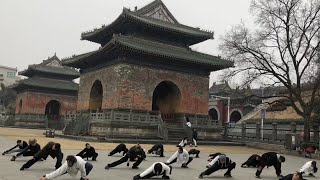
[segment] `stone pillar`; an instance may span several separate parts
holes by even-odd
[[[292,122],[291,125],[291,133],[294,133],[295,135],[296,131],[296,126],[297,126],[295,122]]]
[[[275,123],[272,123],[272,141],[275,142],[277,138],[277,123],[273,122]]]
[[[256,136],[257,140],[261,140],[261,123],[257,122],[259,123],[256,123]]]
[[[244,122],[243,121],[241,125],[242,129],[242,132],[241,130],[242,135],[242,139],[245,139],[246,137],[246,123]]]
[[[227,138],[228,134],[228,131],[229,123],[225,123],[224,126],[224,132],[223,136],[224,134],[224,138]]]
[[[319,142],[319,125],[313,125],[313,135],[314,133],[313,139],[315,143]]]

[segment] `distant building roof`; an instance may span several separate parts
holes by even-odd
[[[19,69],[15,68],[14,68],[6,66],[0,65],[0,68],[6,69],[14,71],[17,71]]]

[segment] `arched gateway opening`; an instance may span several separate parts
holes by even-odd
[[[238,111],[233,111],[230,116],[230,122],[234,122],[235,123],[241,119],[242,117],[240,112]]]
[[[210,119],[213,120],[219,120],[218,117],[218,113],[216,109],[215,108],[211,108],[208,113]]]
[[[59,101],[55,100],[52,100],[48,102],[45,109],[45,114],[48,120],[48,126],[49,128],[58,129],[62,129],[63,125],[64,124],[60,122],[60,105]]]
[[[101,81],[97,80],[93,83],[90,93],[89,108],[91,110],[101,110],[102,106],[103,90],[102,86]]]
[[[162,81],[162,82],[158,84],[153,93],[152,106],[152,110],[155,111],[160,111],[164,120],[174,119],[174,114],[178,112],[179,112],[180,108],[181,100],[181,93],[177,85],[170,81]]]

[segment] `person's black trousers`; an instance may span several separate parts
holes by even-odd
[[[226,173],[224,174],[227,175],[231,175],[232,168],[233,169],[234,169],[236,165],[236,163],[235,162],[231,162],[233,163],[226,165],[228,166],[223,166],[221,167],[217,161],[215,164],[214,164],[205,171],[202,173],[205,175],[209,175],[221,169],[228,169]]]
[[[42,158],[38,157],[33,157],[35,158],[31,159],[21,167],[25,168],[29,168],[35,163]]]
[[[98,155],[99,154],[95,152],[95,153],[88,154],[86,153],[80,156],[84,159],[84,158],[88,158],[87,159],[92,157],[92,160],[96,160],[96,159]]]
[[[121,158],[121,159],[110,164],[108,164],[108,167],[114,167],[119,165],[125,162],[128,162],[126,161],[130,158],[126,155]],[[136,161],[135,162],[132,167],[138,167],[141,162],[142,162],[143,158],[138,156],[138,160]]]

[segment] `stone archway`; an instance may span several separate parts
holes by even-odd
[[[219,113],[216,108],[211,108],[208,112],[209,118],[213,120],[219,120],[220,118],[219,117]]]
[[[89,106],[89,110],[93,110],[93,111],[97,110],[101,110],[102,106],[103,96],[103,90],[101,81],[97,80],[93,83],[90,93]]]
[[[230,114],[230,122],[236,123],[238,121],[242,118],[242,114],[239,112],[241,111],[235,110]]]
[[[22,110],[22,98],[19,102],[18,110],[18,114],[21,114]]]
[[[160,111],[162,115],[167,115],[174,114],[180,111],[181,99],[181,92],[177,85],[174,83],[170,81],[161,81],[156,87],[153,93],[152,102],[152,110],[155,111]]]
[[[61,106],[59,101],[56,100],[52,100],[48,102],[45,108],[45,114],[48,120],[48,127],[50,128],[57,129],[61,129],[63,128],[63,124],[64,123],[60,122],[60,108]]]

